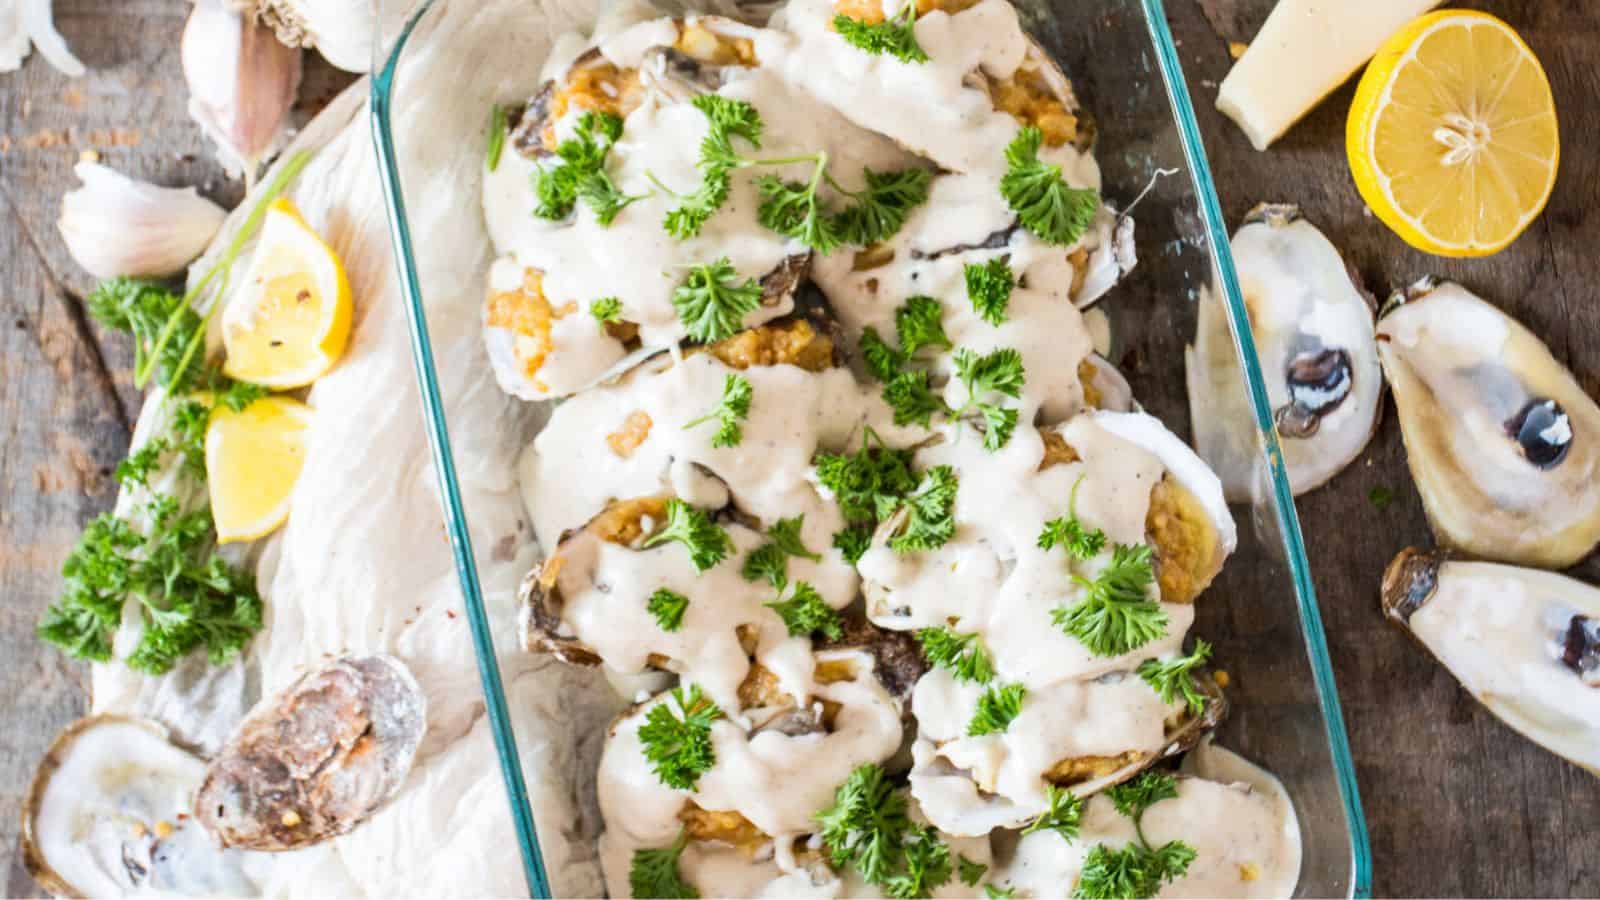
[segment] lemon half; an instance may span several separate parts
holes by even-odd
[[[1492,16],[1474,11],[1446,10],[1421,17],[1393,36],[1379,51],[1360,82],[1347,123],[1347,153],[1357,188],[1373,212],[1411,246],[1440,256],[1489,256],[1510,244],[1542,211],[1555,183],[1560,155],[1557,119],[1548,78],[1532,51],[1509,25]]]
[[[259,242],[243,284],[223,311],[222,331],[226,355],[224,372],[232,378],[283,390],[306,386],[331,369],[345,349],[350,332],[353,304],[347,274],[335,251],[306,223],[290,200],[279,198],[270,205],[262,227]]]
[[[205,460],[212,513],[220,543],[260,539],[282,525],[289,515],[292,492],[306,459],[306,437],[314,415],[311,407],[285,397],[266,397],[237,412],[221,404],[213,409],[205,438]]]

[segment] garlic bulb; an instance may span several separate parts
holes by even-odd
[[[418,0],[281,0],[245,0],[252,7],[258,20],[272,27],[282,42],[294,47],[314,47],[334,66],[349,72],[364,73],[371,69],[373,52],[372,44],[374,8],[382,19],[381,33],[392,38],[404,20],[406,12],[418,6]]]
[[[0,0],[0,72],[16,71],[32,47],[37,47],[44,59],[61,72],[71,77],[82,76],[87,69],[69,50],[64,40],[54,27],[50,0]]]
[[[200,255],[218,231],[226,215],[222,207],[198,195],[194,188],[165,188],[130,178],[99,163],[79,162],[74,170],[83,186],[64,195],[58,227],[73,258],[85,269],[101,279],[118,276],[163,277],[175,274]]]
[[[183,69],[190,92],[189,112],[218,146],[219,156],[230,175],[253,181],[261,162],[279,148],[287,132],[289,110],[295,101],[301,77],[301,51],[279,43],[271,29],[254,21],[248,12],[237,9],[227,0],[197,0],[184,31],[181,49]]]

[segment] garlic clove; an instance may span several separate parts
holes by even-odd
[[[258,20],[272,27],[281,41],[290,46],[315,48],[331,64],[343,70],[358,73],[368,72],[373,64],[373,18],[375,14],[381,19],[378,33],[392,37],[406,18],[406,14],[417,6],[416,0],[383,0],[374,7],[372,0],[247,0]]]
[[[231,176],[243,175],[252,182],[262,161],[280,148],[288,130],[288,113],[296,98],[302,74],[301,51],[278,42],[272,30],[226,0],[197,0],[184,31],[181,49],[183,70],[190,92],[189,113],[218,146],[219,156]]]
[[[167,188],[132,179],[106,166],[84,160],[73,169],[83,185],[64,195],[58,227],[71,255],[85,270],[102,279],[118,276],[163,277],[178,273],[203,252],[223,223],[226,213],[221,207],[198,194],[194,188]]]
[[[57,70],[70,77],[85,75],[86,68],[71,52],[53,24],[51,0],[0,0],[0,72],[16,71],[32,48],[36,46],[42,57]]]

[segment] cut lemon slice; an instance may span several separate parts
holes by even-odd
[[[1473,11],[1447,10],[1421,17],[1393,36],[1379,51],[1360,82],[1347,124],[1347,153],[1357,187],[1372,211],[1411,246],[1442,256],[1485,256],[1507,247],[1542,211],[1553,187],[1560,159],[1557,120],[1548,79],[1535,55],[1510,26],[1493,16]]]
[[[347,275],[336,253],[310,228],[290,201],[279,197],[268,209],[254,256],[243,284],[223,311],[223,336],[226,353],[224,372],[231,377],[281,390],[308,385],[330,369],[346,347],[352,316],[352,300]]]
[[[220,543],[254,540],[265,536],[283,524],[289,513],[291,496],[306,457],[306,435],[314,412],[306,405],[284,397],[266,397],[237,412],[221,404],[213,409],[205,440],[205,457],[211,508]]]

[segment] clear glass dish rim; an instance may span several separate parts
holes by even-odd
[[[1370,844],[1334,674],[1298,516],[1255,347],[1242,294],[1225,221],[1187,84],[1161,0],[1140,0],[1197,200],[1217,281],[1265,459],[1278,531],[1291,575],[1304,644],[1309,660],[1351,845],[1350,897],[1371,897]],[[437,0],[425,0],[416,6],[386,55],[382,39],[375,40],[369,112],[404,305],[411,334],[411,348],[442,505],[473,640],[489,720],[505,785],[530,897],[551,897],[551,886],[538,841],[530,800],[513,734],[461,497],[423,304],[389,113],[399,61],[412,30]]]

